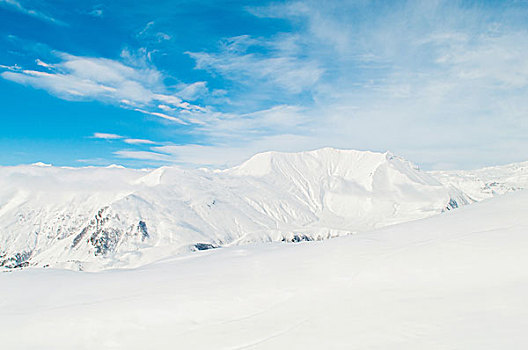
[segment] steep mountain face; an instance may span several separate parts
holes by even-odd
[[[506,193],[528,188],[528,162],[521,162],[502,166],[488,167],[476,170],[458,171],[438,171],[430,172],[430,174],[446,186],[458,189],[466,195],[468,200],[473,202],[489,198]]]
[[[7,267],[32,265],[65,267],[74,269],[95,270],[113,267],[131,267],[186,251],[207,249],[253,242],[317,240],[344,235],[429,216],[467,203],[467,198],[455,188],[448,189],[433,177],[404,160],[391,154],[328,149],[291,154],[272,152],[259,154],[237,167],[228,170],[188,169],[165,167],[154,170],[134,170],[115,167],[105,168],[62,168],[37,166],[0,167],[0,265]]]

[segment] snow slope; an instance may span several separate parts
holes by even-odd
[[[106,268],[138,266],[161,258],[194,250],[256,242],[316,240],[369,230],[388,225],[430,216],[465,203],[465,197],[452,189],[448,189],[430,175],[420,170],[407,161],[390,154],[326,148],[314,151],[298,153],[284,153],[270,152],[257,155],[238,167],[222,171],[165,167],[153,170],[135,170],[116,167],[102,168],[61,168],[38,165],[0,168],[0,265],[10,267],[32,265],[61,267],[94,271]]]
[[[528,188],[528,162],[521,162],[501,166],[489,167],[475,170],[435,171],[429,173],[434,177],[448,187],[457,189],[467,196],[467,200],[472,201],[478,201],[498,195],[510,192]]]
[[[528,291],[528,218],[525,214],[528,203],[528,192],[519,191],[429,218],[388,227],[371,232],[328,240],[296,244],[272,243],[223,248],[183,255],[131,270],[109,270],[93,273],[34,268],[0,273],[1,296],[0,301],[0,338],[3,349],[144,349],[148,348],[213,349],[527,349],[528,309],[526,298]]]

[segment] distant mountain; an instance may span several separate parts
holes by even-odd
[[[528,162],[521,162],[500,166],[488,167],[476,170],[454,171],[435,171],[429,173],[446,186],[458,189],[466,195],[468,200],[473,201],[478,201],[498,195],[528,188]]]
[[[188,169],[165,167],[153,170],[136,170],[113,166],[105,168],[92,167],[82,168],[51,167],[40,164],[0,168],[0,265],[5,267],[32,266],[55,266],[86,270],[136,266],[186,251],[206,249],[255,242],[317,240],[354,233],[429,216],[471,202],[457,187],[444,185],[428,173],[420,170],[410,162],[390,154],[326,148],[314,151],[298,153],[267,152],[255,156],[239,166],[226,170]],[[435,173],[443,182],[448,175]]]

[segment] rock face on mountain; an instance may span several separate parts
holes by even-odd
[[[101,168],[62,168],[37,165],[0,168],[0,266],[13,267],[32,265],[65,267],[74,269],[95,270],[107,268],[136,266],[189,250],[201,250],[253,242],[318,240],[367,230],[428,216],[469,203],[468,197],[455,187],[443,185],[431,175],[420,170],[409,162],[391,154],[326,148],[314,151],[298,153],[284,153],[270,152],[259,154],[239,166],[227,170],[185,169],[177,167],[164,167],[153,170],[138,170],[115,167]]]

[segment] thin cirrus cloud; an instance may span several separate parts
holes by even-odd
[[[111,141],[118,141],[131,145],[135,145],[139,146],[144,145],[155,145],[160,143],[147,139],[131,138],[130,138],[117,134],[110,133],[96,132],[90,137],[94,139],[95,139]]]
[[[120,140],[125,143],[133,145],[154,145],[158,143],[151,140],[135,138],[128,138],[124,136],[116,134],[110,133],[95,132],[95,133],[90,137],[94,139],[111,140]]]
[[[190,84],[186,86],[179,92],[179,96],[187,100],[192,101],[196,99],[206,95],[209,94],[209,90],[207,86],[207,82],[203,81],[199,81],[192,84]]]
[[[34,9],[31,9],[23,5],[20,1],[14,0],[0,0],[0,4],[8,8],[27,15],[47,22],[63,26],[67,25],[66,23],[56,19],[42,12],[38,11]]]
[[[314,60],[306,59],[301,59],[291,52],[291,41],[285,41],[290,45],[286,46],[280,41],[253,38],[248,35],[228,38],[220,42],[220,49],[217,53],[203,52],[186,52],[189,56],[195,60],[196,68],[219,73],[228,79],[247,84],[254,84],[258,82],[275,86],[292,93],[299,93],[313,86],[319,79],[324,71]],[[248,52],[253,48],[264,50],[260,53]]]
[[[144,151],[124,150],[121,150],[114,152],[114,155],[120,158],[126,159],[141,160],[147,161],[151,162],[174,163],[174,157],[169,155],[150,151]]]
[[[104,11],[102,7],[98,6],[94,6],[88,13],[88,15],[98,18],[102,18],[104,15]]]
[[[122,139],[125,137],[117,134],[96,132],[92,135],[92,138],[96,139],[111,140],[115,140]]]
[[[136,139],[126,138],[128,139],[124,139],[123,141],[128,144],[139,145],[145,144],[149,145],[156,144],[156,142],[146,139]]]

